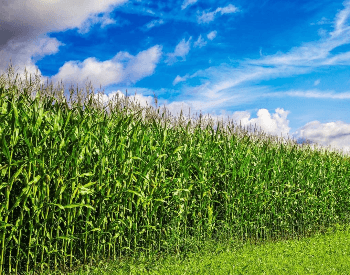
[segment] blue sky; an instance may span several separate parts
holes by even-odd
[[[104,101],[119,92],[125,95],[126,88],[131,99],[137,91],[136,99],[143,106],[154,106],[153,93],[158,97],[158,106],[166,106],[173,116],[178,116],[182,107],[184,116],[188,117],[190,107],[193,120],[198,118],[200,112],[204,115],[209,114],[215,120],[233,121],[244,126],[255,125],[268,134],[292,138],[300,143],[307,139],[324,147],[329,146],[347,153],[350,149],[350,18],[350,1],[274,1],[176,0],[172,1],[108,0],[47,1],[31,0],[14,0],[0,2],[0,74],[6,72],[11,60],[20,76],[24,79],[24,67],[31,74],[40,73],[42,84],[52,81],[55,87],[62,79],[67,96],[69,87],[77,85],[85,90],[85,82],[91,81],[96,93],[102,88],[106,95]]]

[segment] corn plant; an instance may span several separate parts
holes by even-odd
[[[311,150],[309,146],[298,146],[295,141],[287,141],[260,133],[256,135],[230,123],[226,128],[219,125],[214,132],[212,119],[208,122],[201,117],[198,124],[186,123],[182,116],[177,120],[152,108],[143,108],[127,99],[116,98],[105,107],[89,91],[91,85],[86,87],[87,93],[85,99],[77,88],[77,101],[71,101],[75,89],[70,90],[70,106],[63,95],[61,86],[54,90],[52,85],[38,89],[36,82],[12,82],[13,70],[10,66],[7,83],[0,77],[0,250],[0,274],[49,270],[65,270],[79,264],[93,263],[97,260],[146,253],[181,251],[185,249],[184,240],[192,238],[199,241],[234,235],[242,240],[275,239],[297,234],[305,235],[335,223],[349,222],[350,198],[350,165],[347,157],[331,151]]]

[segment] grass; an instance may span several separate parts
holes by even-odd
[[[75,89],[70,90],[70,107],[59,86],[54,91],[52,85],[38,89],[38,80],[22,83],[12,82],[13,69],[10,65],[7,81],[1,76],[0,83],[0,274],[143,274],[148,272],[154,274],[300,274],[349,274],[348,228],[350,214],[350,158],[329,150],[311,150],[309,146],[298,146],[295,141],[279,139],[261,132],[256,135],[232,124],[213,130],[213,121],[201,118],[194,126],[180,118],[176,121],[164,111],[161,115],[151,107],[143,108],[126,99],[114,98],[106,110],[89,92],[89,86],[85,99],[77,88],[77,101],[71,101]],[[38,92],[33,99],[32,91]]]
[[[79,270],[68,274],[95,274],[93,275],[108,274],[182,274],[349,274],[350,266],[350,244],[349,231],[345,232],[343,227],[340,231],[336,230],[322,234],[319,233],[312,237],[299,240],[289,240],[259,244],[242,244],[238,246],[236,242],[224,243],[212,242],[208,242],[207,246],[199,251],[190,253],[184,256],[178,256],[174,255],[163,258],[154,258],[124,259],[108,262],[102,261],[98,266],[79,268]]]

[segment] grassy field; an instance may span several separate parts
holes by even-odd
[[[172,255],[165,258],[157,257],[150,258],[146,257],[135,259],[131,258],[108,262],[102,261],[97,265],[93,266],[76,268],[76,271],[67,274],[92,274],[96,275],[105,274],[175,274],[253,274],[349,274],[350,268],[350,240],[349,227],[334,227],[334,231],[332,230],[322,233],[318,233],[312,237],[295,240],[287,240],[275,242],[266,242],[263,244],[256,243],[252,244],[248,243],[243,244],[236,241],[228,241],[221,243],[216,241],[207,242],[206,247],[201,247],[200,251],[187,252],[185,255]]]
[[[349,274],[350,176],[350,158],[338,152],[312,149],[308,145],[298,146],[295,141],[281,139],[261,133],[251,133],[233,124],[213,130],[213,121],[204,119],[202,115],[194,126],[181,118],[176,120],[168,114],[152,107],[143,108],[132,102],[115,98],[108,106],[108,112],[89,92],[90,87],[86,87],[87,93],[85,97],[77,90],[77,100],[73,103],[71,88],[70,107],[62,94],[62,87],[53,90],[52,85],[39,89],[37,80],[24,83],[11,80],[14,69],[10,66],[7,79],[0,77],[0,274],[249,274]]]

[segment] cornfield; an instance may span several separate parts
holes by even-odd
[[[109,104],[109,113],[88,91],[84,102],[78,89],[78,102],[73,102],[71,89],[70,106],[60,93],[60,86],[54,91],[51,86],[37,91],[35,98],[31,98],[35,85],[31,81],[25,87],[9,80],[7,88],[0,78],[0,274],[52,271],[71,269],[76,265],[91,263],[99,259],[116,258],[126,255],[175,251],[182,252],[191,238],[198,240],[224,238],[231,235],[243,240],[278,239],[297,234],[306,235],[335,223],[348,223],[350,206],[350,162],[335,152],[312,150],[305,146],[301,148],[294,142],[281,142],[277,137],[249,134],[245,129],[226,126],[213,130],[211,122],[203,126],[203,119],[193,127],[180,119],[175,122],[151,107],[143,109],[126,99],[113,107]]]

